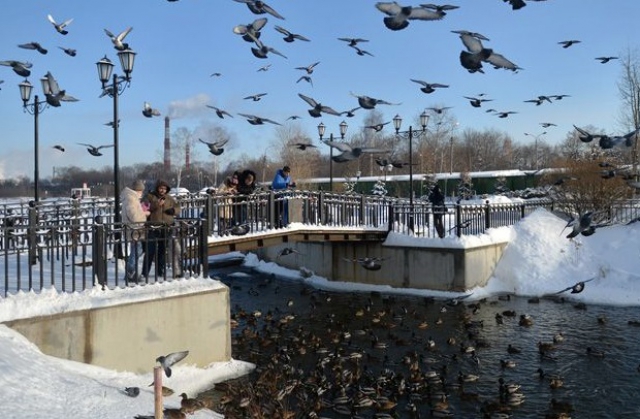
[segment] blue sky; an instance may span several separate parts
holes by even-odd
[[[29,81],[35,86],[34,93],[42,95],[39,79],[50,70],[62,88],[81,101],[46,110],[40,117],[40,176],[50,177],[54,166],[100,167],[113,165],[113,149],[106,149],[102,157],[91,156],[79,143],[112,144],[113,131],[103,124],[112,119],[112,100],[98,97],[101,91],[95,63],[106,54],[116,65],[116,73],[121,74],[116,52],[103,29],[118,33],[130,26],[134,28],[125,39],[138,54],[130,87],[120,98],[120,166],[161,160],[165,115],[172,116],[172,131],[182,126],[192,129],[216,124],[228,130],[234,139],[219,162],[223,165],[244,153],[255,156],[268,152],[276,134],[274,125],[252,126],[236,113],[255,114],[281,123],[297,125],[317,142],[317,125],[322,121],[337,136],[339,123],[346,118],[337,116],[309,117],[307,104],[298,97],[299,92],[342,112],[358,105],[351,92],[402,104],[376,107],[386,122],[398,113],[404,118],[404,129],[427,107],[451,106],[450,114],[459,124],[459,130],[491,128],[509,133],[515,141],[534,141],[523,133],[542,133],[540,122],[553,122],[559,126],[547,129],[546,141],[552,145],[563,140],[574,125],[592,125],[611,133],[628,132],[619,123],[621,105],[617,85],[622,74],[619,59],[600,65],[595,56],[623,56],[638,45],[632,32],[640,7],[637,1],[553,0],[532,3],[517,12],[501,0],[449,1],[458,7],[440,21],[412,21],[405,30],[389,31],[383,24],[383,15],[371,0],[267,1],[286,21],[268,15],[254,15],[244,4],[229,0],[113,0],[107,4],[77,0],[30,0],[5,4],[0,19],[0,60],[20,60],[34,63]],[[17,84],[24,80],[8,67],[0,66],[0,145],[0,176],[33,175],[33,116],[23,113]],[[485,66],[485,74],[470,74],[458,63],[463,44],[453,30],[477,31],[490,39],[486,44],[524,69],[516,73]],[[252,56],[249,44],[231,31],[235,25],[246,24],[262,16],[268,19],[260,39],[289,58],[272,55],[264,60]],[[337,37],[360,37],[371,41],[360,45],[375,56],[359,56]],[[284,43],[274,24],[309,38],[311,42]],[[367,111],[359,110],[354,118],[347,118],[348,136],[362,130]],[[431,94],[423,94],[411,78],[450,85]],[[58,34],[46,18],[49,13],[59,22],[73,17],[66,36]],[[523,100],[553,94],[568,94],[567,98],[538,106]],[[313,85],[297,79],[306,73],[294,68],[320,61],[312,75]],[[483,92],[492,100],[476,110],[462,96],[475,96]],[[16,47],[35,40],[50,51],[47,55]],[[148,120],[140,113],[146,100],[163,115]],[[234,118],[219,119],[205,104],[218,106],[233,114]],[[486,108],[519,112],[504,119],[484,112]],[[77,57],[68,57],[57,46],[77,48]],[[198,160],[213,161],[203,145],[198,151]],[[242,100],[245,96],[267,92],[260,102]],[[557,42],[573,39],[582,41],[564,50]],[[52,149],[53,144],[64,144],[65,154]],[[296,121],[285,121],[291,114],[303,117]],[[272,65],[267,72],[256,71],[267,63]],[[222,73],[221,77],[209,77],[214,72]]]

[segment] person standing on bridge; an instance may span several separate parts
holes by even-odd
[[[126,187],[122,190],[121,197],[122,206],[121,211],[121,216],[126,238],[129,242],[129,251],[125,266],[126,276],[125,283],[133,282],[137,283],[138,279],[136,275],[139,257],[143,254],[143,244],[145,236],[145,232],[144,225],[150,213],[147,208],[142,206],[141,199],[146,186],[142,180],[136,180],[130,187]]]
[[[283,191],[296,186],[295,182],[290,177],[291,170],[289,166],[285,166],[277,171],[271,185],[271,189],[275,191]],[[285,227],[289,224],[288,201],[286,194],[279,193],[275,198],[279,200],[276,203],[276,223],[279,228]]]
[[[432,210],[434,221],[434,225],[436,229],[437,233],[440,238],[444,238],[445,234],[443,222],[443,216],[446,211],[445,201],[445,197],[437,183],[433,188],[428,198],[432,205]]]

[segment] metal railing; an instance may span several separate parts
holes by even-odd
[[[145,274],[144,283],[170,280],[180,274],[188,277],[208,272],[207,257],[207,242],[231,235],[265,232],[286,227],[287,221],[328,228],[363,228],[390,231],[420,237],[439,237],[434,225],[435,217],[429,201],[417,200],[412,207],[407,199],[352,194],[348,195],[310,191],[269,191],[246,196],[224,195],[203,195],[179,197],[182,210],[174,225],[162,227],[162,234],[156,234],[159,227],[148,225],[142,229],[148,246],[156,241],[166,245],[146,247],[148,256],[151,249],[166,249],[167,270],[146,272],[139,260],[136,275]],[[0,295],[31,290],[39,291],[50,286],[67,293],[97,286],[112,288],[128,285],[125,279],[125,261],[116,256],[128,254],[130,235],[129,227],[113,222],[113,200],[88,199],[33,203],[0,203],[0,270],[4,278],[0,283]],[[572,203],[559,203],[545,198],[512,203],[448,203],[442,217],[445,236],[480,235],[490,228],[513,225],[539,207],[551,210],[570,208]],[[640,201],[620,201],[612,203],[606,214],[609,222],[624,223],[640,218]]]

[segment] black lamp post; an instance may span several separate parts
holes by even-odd
[[[410,180],[410,188],[409,192],[410,206],[409,227],[413,230],[413,200],[414,196],[413,181],[413,156],[412,141],[414,136],[421,137],[427,134],[426,127],[429,120],[429,114],[424,110],[420,115],[420,124],[422,129],[420,131],[414,132],[411,126],[410,126],[408,131],[401,132],[400,130],[402,122],[402,118],[398,115],[393,118],[393,122],[397,137],[398,136],[407,136],[409,143],[409,158]]]
[[[18,85],[23,103],[23,111],[28,113],[34,116],[34,199],[35,203],[39,201],[39,114],[43,112],[48,106],[46,100],[40,101],[38,95],[35,95],[33,103],[28,103],[30,99],[33,87],[29,81],[26,79]],[[43,77],[41,81],[43,92],[45,96],[50,93],[49,79]]]
[[[331,145],[330,150],[330,181],[329,190],[333,192],[333,148]],[[341,140],[344,140],[347,130],[348,124],[343,120],[339,125]],[[321,143],[326,129],[325,125],[321,122],[317,127]],[[333,132],[330,135],[330,142],[333,142]]]
[[[119,175],[119,129],[118,106],[118,96],[121,95],[130,84],[136,52],[129,49],[117,52],[122,69],[125,73],[124,77],[120,77],[113,73],[112,84],[107,84],[111,78],[114,65],[106,56],[96,63],[98,71],[99,79],[102,83],[103,95],[107,95],[113,97],[113,122],[114,164],[114,221],[117,223],[121,221],[120,208],[120,200],[119,196],[120,192]]]
[[[535,142],[534,145],[535,162],[534,163],[536,172],[537,171],[539,167],[538,160],[538,138],[548,133],[545,131],[541,133],[536,135],[528,133],[525,132],[524,135],[534,137]]]

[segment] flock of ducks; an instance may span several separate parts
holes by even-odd
[[[234,358],[256,363],[256,370],[250,376],[215,385],[217,396],[196,397],[205,406],[229,418],[257,418],[318,419],[327,417],[361,419],[482,417],[507,419],[532,410],[527,407],[527,397],[548,398],[547,409],[535,408],[540,417],[566,419],[581,409],[575,396],[577,383],[569,376],[563,377],[568,364],[606,362],[607,350],[593,345],[584,346],[547,323],[538,330],[535,316],[510,309],[511,299],[508,295],[466,303],[464,297],[445,300],[395,297],[373,292],[368,296],[344,295],[338,296],[303,287],[298,298],[281,297],[285,302],[277,303],[280,286],[274,277],[250,285],[231,280],[229,285],[235,295],[248,293],[249,297],[234,299],[248,305],[265,307],[255,300],[271,301],[271,310],[245,309],[237,302],[232,309],[232,349]],[[488,335],[518,334],[516,342],[497,348]],[[544,297],[559,303],[566,301],[558,295]],[[533,375],[526,371],[532,363],[537,369]],[[540,299],[531,299],[528,304],[540,304]],[[330,310],[336,304],[340,304],[340,311]],[[494,312],[496,322],[489,325]]]

